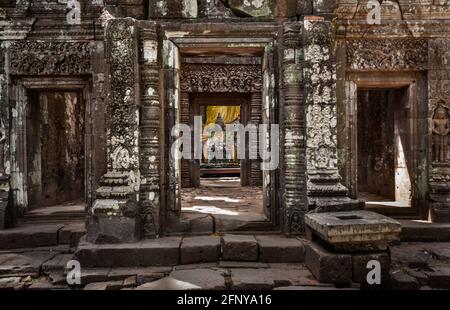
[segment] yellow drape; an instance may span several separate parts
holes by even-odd
[[[206,121],[205,123],[206,125],[215,123],[219,114],[220,113],[225,125],[228,124],[232,123],[235,121],[240,119],[240,106],[207,106],[206,115]]]

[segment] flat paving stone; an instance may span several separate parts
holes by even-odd
[[[395,246],[391,246],[390,249],[391,259],[394,264],[398,264],[406,266],[412,268],[422,268],[427,267],[429,263],[433,262],[433,256],[431,251],[427,249],[428,243],[402,243],[401,245]]]
[[[399,272],[395,272],[391,273],[391,280],[392,286],[391,288],[399,290],[417,290],[420,288],[420,284],[417,279],[413,277],[405,272],[401,271],[397,271]]]
[[[64,271],[66,268],[69,261],[73,260],[73,254],[58,254],[51,259],[43,263],[42,268],[43,273],[47,273],[51,271]]]
[[[39,275],[40,269],[43,264],[47,261],[51,259],[59,253],[44,251],[33,251],[31,252],[0,254],[0,276],[25,276],[30,275],[35,276]]]
[[[83,290],[120,290],[123,286],[123,282],[121,281],[111,281],[109,282],[100,282],[90,283],[85,286]]]
[[[303,242],[295,238],[288,238],[284,236],[276,235],[262,235],[256,237],[259,247],[259,258],[260,262],[275,263],[304,262],[304,257],[305,251]]]
[[[198,286],[206,290],[225,290],[226,288],[225,278],[223,276],[219,271],[208,269],[196,269],[194,270],[176,270],[171,273],[170,277],[178,280]]]
[[[222,236],[222,259],[232,261],[256,261],[258,258],[258,245],[257,241],[254,236],[248,235],[229,235]]]
[[[184,282],[170,277],[166,277],[164,278],[150,283],[146,283],[137,287],[136,290],[198,290],[202,288],[198,286],[190,283]]]
[[[426,273],[428,277],[428,283],[430,287],[440,289],[450,289],[450,266],[446,265],[448,266],[432,266],[433,272],[426,272]]]
[[[267,290],[275,287],[290,286],[321,286],[322,284],[315,280],[310,271],[305,268],[301,269],[271,268],[269,269],[235,269],[231,270],[231,282],[232,289],[241,290]]]
[[[180,264],[187,264],[205,262],[215,262],[219,260],[220,252],[220,237],[212,236],[201,236],[197,237],[187,237],[183,238],[180,249]]]
[[[100,282],[107,282],[108,280],[108,276],[110,269],[108,268],[81,268],[81,285],[86,285],[91,283]]]
[[[137,282],[141,284],[154,281],[162,278],[168,275],[172,271],[173,267],[120,267],[116,268],[111,268],[107,276],[109,281],[124,280],[130,277],[137,277]]]
[[[7,277],[5,278],[0,278],[0,290],[10,290],[19,289],[23,288],[23,283],[21,283],[21,277]]]

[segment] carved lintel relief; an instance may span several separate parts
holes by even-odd
[[[10,74],[17,75],[78,75],[91,73],[91,51],[89,42],[70,42],[48,41],[15,41],[9,48],[9,58],[10,56],[9,68]]]
[[[366,71],[377,70],[426,70],[428,66],[428,42],[424,39],[409,39],[373,39],[351,40],[347,41],[347,62],[350,70]]]
[[[449,162],[449,142],[450,124],[449,109],[443,100],[439,100],[439,101],[433,115],[432,124],[433,145],[433,149],[434,153],[433,158],[434,162],[439,163],[444,163]]]
[[[222,65],[204,64],[200,65],[194,64],[182,64],[181,85],[181,91],[188,92],[234,92],[239,93],[262,92],[262,77],[261,66],[257,65]]]

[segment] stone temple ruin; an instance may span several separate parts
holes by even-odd
[[[83,266],[95,267],[172,265],[214,261],[304,262],[318,281],[332,283],[363,282],[367,260],[378,259],[389,274],[389,245],[418,235],[430,240],[446,240],[450,218],[450,6],[446,1],[266,0],[0,0],[0,230],[0,249],[8,249],[64,243],[77,247],[75,255]],[[202,150],[202,159],[176,159],[171,152],[176,138],[171,129],[179,123],[195,128],[194,116],[202,116],[201,128],[211,123],[224,127],[232,123],[279,126],[277,169],[261,170],[262,158],[238,158],[234,146],[226,150],[232,159],[209,160],[207,148]],[[246,143],[247,152],[263,142],[260,135],[256,144]],[[421,223],[436,224],[431,232]],[[417,226],[405,226],[405,221],[415,221]],[[205,144],[215,137],[200,137]]]

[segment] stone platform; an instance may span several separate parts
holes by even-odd
[[[391,218],[369,211],[357,210],[359,211],[315,213],[308,213],[305,217],[305,222],[311,234],[318,237],[333,248],[335,251],[342,252],[375,251],[386,251],[392,241],[400,241],[401,224],[397,221]]]

